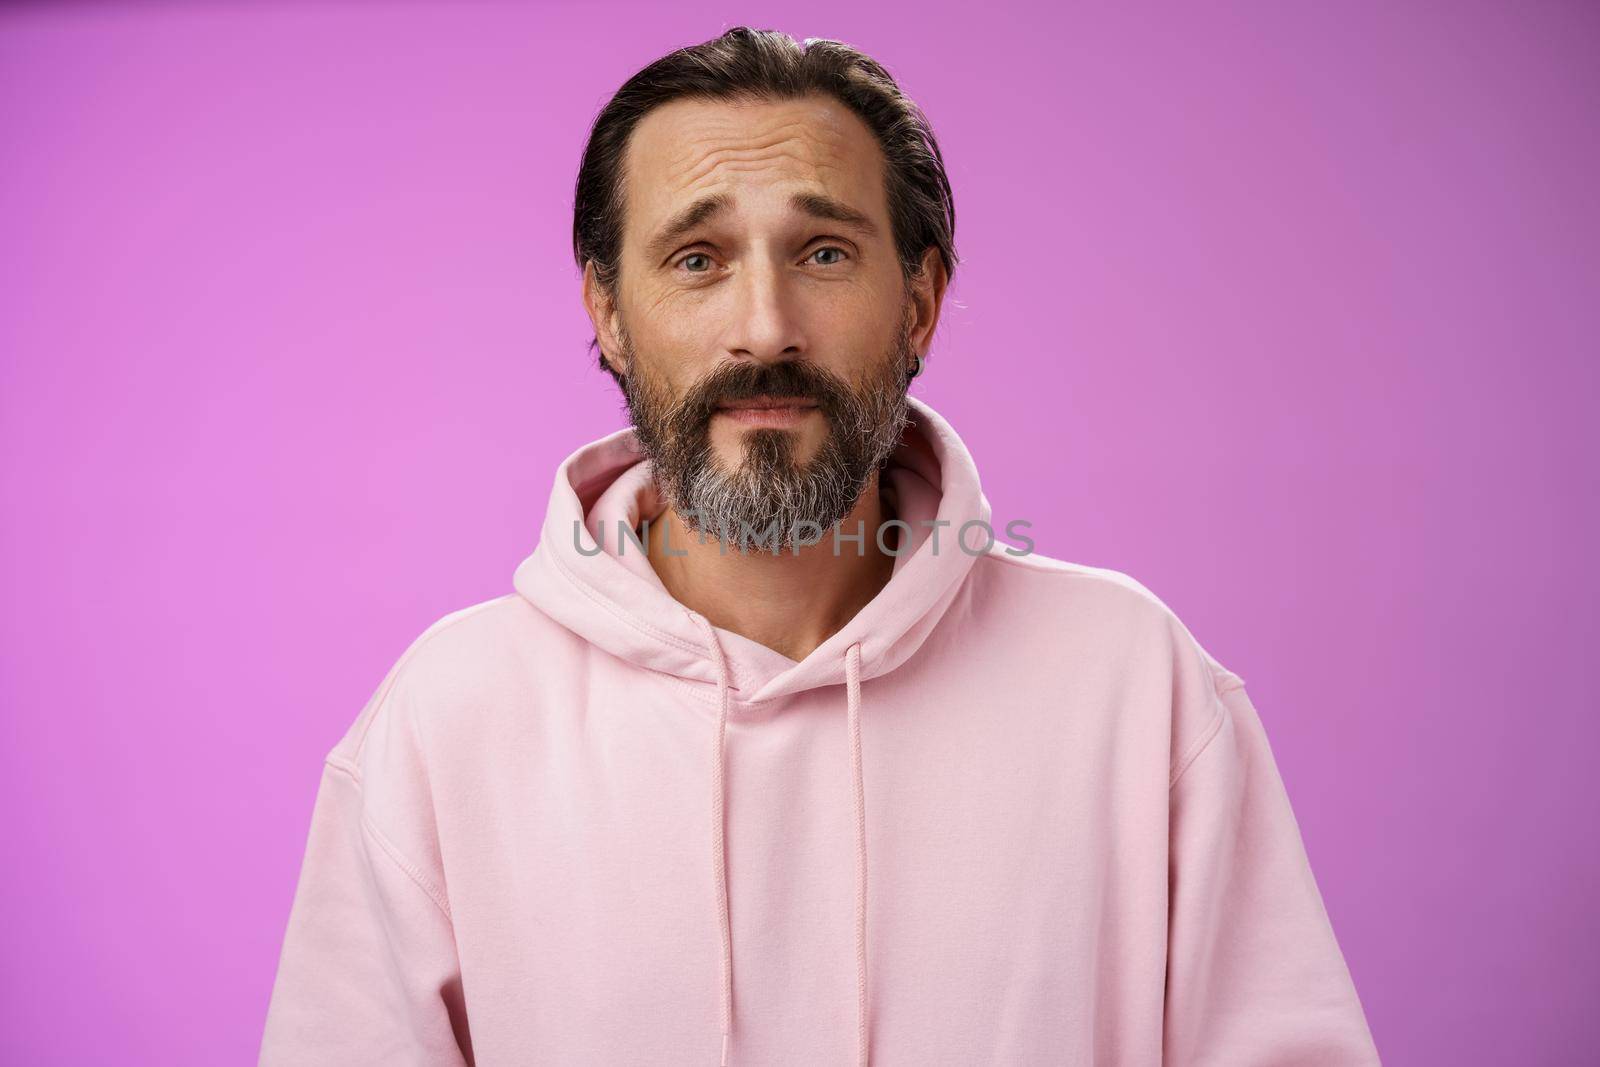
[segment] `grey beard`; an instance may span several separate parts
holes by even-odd
[[[625,330],[622,343],[629,358],[623,389],[639,443],[652,464],[659,488],[692,531],[720,542],[724,549],[785,551],[818,539],[852,510],[874,473],[882,469],[910,425],[906,369],[913,351],[907,334],[914,309],[907,301],[894,347],[857,388],[809,363],[726,365],[683,398],[673,399],[644,372]],[[795,461],[793,436],[786,430],[759,428],[744,431],[742,463],[738,470],[726,470],[710,445],[709,425],[716,401],[725,395],[746,396],[770,392],[776,395],[811,395],[818,403],[829,430],[815,456],[804,465]]]
[[[680,470],[658,471],[663,488],[688,526],[704,536],[716,538],[726,549],[792,551],[797,541],[811,543],[845,517],[855,506],[873,473],[882,469],[910,422],[904,390],[869,407],[853,409],[846,425],[834,427],[809,463],[802,466],[793,461],[791,440],[784,430],[747,430],[743,466],[729,473],[709,450]],[[839,440],[847,435],[853,446],[841,449]]]

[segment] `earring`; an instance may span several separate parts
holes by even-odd
[[[922,373],[924,363],[920,354],[914,355],[914,362],[912,367],[908,374],[908,379],[913,379]]]

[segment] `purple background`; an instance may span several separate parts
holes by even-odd
[[[0,703],[0,805],[5,806],[0,1061],[22,1063],[253,1063],[323,758],[408,641],[444,612],[509,591],[512,568],[532,547],[556,464],[577,445],[624,424],[614,386],[592,366],[569,243],[571,183],[587,127],[609,92],[649,59],[740,22],[850,41],[882,59],[933,118],[957,193],[959,266],[929,370],[915,389],[950,419],[976,455],[998,520],[1029,518],[1040,552],[1127,571],[1163,597],[1215,655],[1250,682],[1292,797],[1321,889],[1388,1064],[1576,1064],[1599,1043],[1595,833],[1596,337],[1600,321],[1600,9],[1588,4],[1253,4],[1220,10],[851,2],[780,5],[76,4],[0,11]]]

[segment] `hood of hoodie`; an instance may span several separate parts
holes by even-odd
[[[719,652],[708,643],[707,624],[668,593],[637,544],[618,537],[620,519],[630,530],[664,508],[648,462],[631,426],[580,447],[558,466],[538,546],[514,573],[515,590],[549,616],[598,647],[637,666],[715,687],[719,682]],[[859,645],[861,681],[893,670],[916,652],[955,597],[978,556],[956,543],[963,523],[990,522],[991,512],[970,453],[947,421],[923,401],[908,396],[910,424],[880,477],[897,519],[905,523],[891,581],[839,631],[799,662],[733,632],[714,628],[735,704],[764,703],[817,687],[846,682],[846,650]],[[840,552],[854,551],[854,541],[841,541]],[[968,543],[982,540],[969,532]]]

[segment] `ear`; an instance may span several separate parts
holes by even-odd
[[[617,329],[617,309],[599,281],[595,269],[594,262],[591,258],[585,262],[582,284],[582,300],[605,360],[616,374],[625,375],[628,369],[622,362],[622,350]]]
[[[950,281],[937,246],[930,246],[923,254],[920,274],[911,280],[915,319],[911,336],[911,342],[915,352],[926,360],[930,351],[934,332],[938,322],[943,299]]]

